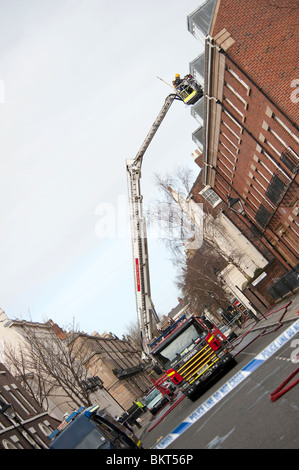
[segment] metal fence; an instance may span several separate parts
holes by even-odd
[[[297,264],[292,270],[288,272],[268,288],[268,291],[272,297],[276,300],[282,298],[286,295],[290,293],[294,293],[299,287],[299,264]]]

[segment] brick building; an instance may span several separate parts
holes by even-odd
[[[48,415],[28,393],[24,389],[21,385],[2,363],[0,363],[0,449],[30,449],[34,448],[43,449],[48,448],[50,441],[48,436],[58,425],[59,421]],[[11,415],[9,411],[13,412]]]
[[[217,210],[222,210],[265,257],[269,263],[260,279],[248,286],[247,294],[258,307],[267,306],[275,299],[298,287],[299,226],[298,222],[299,200],[298,180],[299,154],[298,120],[299,112],[299,78],[297,45],[298,41],[298,2],[293,0],[272,1],[264,0],[241,1],[221,0],[210,0],[188,16],[188,30],[204,44],[204,52],[190,63],[190,72],[204,87],[204,95],[191,112],[201,126],[192,135],[202,154],[201,187],[194,190],[193,197],[199,201],[208,196],[214,200],[222,198]]]

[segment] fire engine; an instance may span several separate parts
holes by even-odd
[[[200,318],[194,316],[187,318],[184,316],[171,326],[160,336],[150,344],[151,354],[156,361],[163,369],[174,384],[180,387],[185,395],[192,400],[195,400],[200,392],[207,386],[209,382],[236,364],[236,362],[227,349],[223,334],[213,325],[209,331]]]
[[[164,371],[168,370],[168,375],[175,384],[182,386],[185,394],[190,397],[194,395],[194,390],[208,377],[223,369],[224,365],[232,361],[232,358],[222,345],[221,334],[216,337],[207,331],[199,321],[193,318],[171,331],[167,330],[167,336],[163,335],[159,344],[154,340],[154,326],[160,322],[151,297],[146,225],[142,207],[142,196],[140,183],[141,175],[141,170],[144,154],[171,106],[176,99],[189,106],[195,104],[203,95],[203,91],[200,85],[195,81],[190,74],[179,80],[179,84],[166,99],[159,113],[135,158],[126,162],[128,184],[133,260],[133,265],[135,284],[136,305],[142,339],[143,350],[147,356],[151,355],[162,367]],[[196,352],[196,358],[192,359]]]
[[[151,298],[149,268],[148,250],[147,243],[146,222],[143,214],[142,201],[142,197],[140,185],[142,161],[145,153],[149,145],[174,101],[178,100],[183,102],[187,105],[191,105],[198,101],[199,98],[203,96],[203,90],[189,74],[181,82],[177,88],[174,88],[174,92],[167,96],[161,110],[153,124],[143,143],[134,159],[126,161],[126,166],[128,183],[129,203],[133,257],[135,284],[136,306],[139,320],[144,352],[149,355],[149,343],[153,337],[153,333],[154,325],[158,323],[159,319],[155,309]]]

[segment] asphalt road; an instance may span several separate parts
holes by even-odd
[[[180,434],[167,448],[168,450],[177,449],[299,449],[299,435],[298,431],[299,413],[299,384],[290,390],[275,402],[271,401],[269,395],[293,372],[299,367],[299,363],[291,362],[291,356],[295,349],[299,350],[299,332],[295,336],[264,362],[246,378],[193,424]],[[238,364],[200,397],[194,403],[185,397],[170,413],[165,416],[165,409],[160,412],[150,424],[142,439],[144,449],[154,448],[161,437],[166,437],[183,422],[193,412],[224,384],[247,364],[286,329],[290,326],[285,325],[277,331],[259,337],[260,331],[252,332],[246,339],[248,344],[245,350],[237,355]],[[239,349],[243,349],[244,344]]]

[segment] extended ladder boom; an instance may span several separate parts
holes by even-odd
[[[146,226],[146,222],[143,216],[142,201],[140,186],[142,159],[149,145],[167,113],[171,105],[175,99],[180,99],[177,94],[170,94],[166,99],[162,108],[138,152],[134,160],[127,160],[127,169],[130,209],[131,230],[133,255],[135,284],[136,304],[142,334],[143,348],[145,352],[148,352],[148,344],[153,337],[153,329],[155,324],[160,321],[154,307],[151,297],[150,286],[149,265]]]
[[[174,100],[177,99],[181,100],[181,98],[176,94],[169,94],[166,99],[163,106],[155,121],[145,139],[136,156],[134,162],[133,160],[133,164],[136,164],[138,160],[142,158],[144,155],[149,145],[157,131],[168,111]]]
[[[146,137],[135,158],[131,160],[127,160],[126,165],[128,181],[130,215],[131,227],[132,245],[135,283],[136,305],[139,318],[144,351],[149,354],[149,344],[153,337],[153,333],[154,325],[158,323],[159,319],[154,307],[151,297],[150,286],[149,265],[147,241],[146,226],[146,222],[143,216],[142,203],[142,196],[140,188],[141,170],[143,157],[148,147],[172,104],[175,99],[179,100],[189,105],[195,103],[203,94],[201,87],[191,78],[185,77],[175,92],[167,96],[161,110]]]

